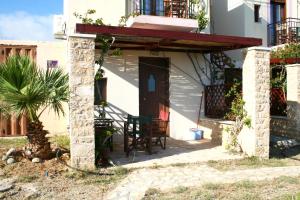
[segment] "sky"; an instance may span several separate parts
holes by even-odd
[[[53,15],[58,14],[63,14],[63,0],[0,0],[0,40],[34,40],[43,41],[54,40],[52,30],[53,19]]]

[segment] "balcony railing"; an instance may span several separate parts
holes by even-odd
[[[294,18],[287,18],[287,19],[271,24],[268,25],[268,46],[274,46],[282,44],[298,42],[300,42],[300,19]]]
[[[140,14],[143,15],[164,16],[168,17],[181,18],[195,18],[194,12],[195,6],[196,5],[189,0],[140,0],[138,6],[137,4],[135,12]]]

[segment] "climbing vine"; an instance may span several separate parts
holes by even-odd
[[[95,59],[95,64],[99,65],[99,69],[97,71],[95,76],[95,80],[99,80],[104,77],[104,75],[105,71],[103,69],[104,59],[106,55],[108,55],[110,49],[114,41],[114,37],[108,36],[101,36],[97,35],[95,40],[96,44],[99,44],[101,52],[100,57]],[[91,9],[89,9],[84,15],[74,12],[74,16],[81,20],[83,24],[102,25],[106,25],[103,20],[103,18],[98,18],[94,20],[94,19],[90,16],[95,14],[97,10]],[[113,50],[112,55],[116,55],[118,56],[122,54],[121,49],[117,48]],[[127,17],[123,17],[119,20],[123,19],[123,20]]]
[[[227,98],[233,98],[233,100],[231,104],[230,112],[226,113],[226,118],[235,120],[232,126],[225,129],[225,130],[229,135],[229,140],[227,144],[226,149],[233,151],[241,152],[243,150],[242,149],[238,142],[238,137],[242,130],[245,126],[249,128],[251,127],[251,119],[248,115],[246,110],[245,109],[245,102],[242,97],[241,90],[240,92],[241,84],[241,83],[236,81],[234,85],[231,88],[226,95]]]

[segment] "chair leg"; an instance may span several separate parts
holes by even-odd
[[[124,152],[127,152],[128,148],[128,137],[127,133],[124,133]]]
[[[126,152],[126,156],[128,159],[130,151],[129,148],[128,148]]]
[[[148,144],[148,151],[151,156],[152,154],[152,139],[151,138],[147,140],[149,141],[147,142]]]
[[[164,136],[164,141],[163,148],[165,151],[166,147],[166,136]]]
[[[110,141],[110,147],[109,147],[111,152],[113,152],[113,136],[111,136]]]

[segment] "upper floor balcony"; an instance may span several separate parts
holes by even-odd
[[[194,1],[190,0],[139,0],[135,7],[136,8],[135,13],[138,13],[142,15],[163,16],[167,17],[180,18],[186,18],[191,19],[195,18],[194,9],[195,11],[195,5]]]
[[[272,24],[268,24],[268,46],[275,46],[283,44],[291,43],[300,42],[300,19],[294,18],[287,18],[283,20]]]
[[[194,31],[198,28],[198,24],[196,18],[195,20],[197,9],[200,6],[195,4],[195,1],[191,0],[137,0],[133,2],[132,9],[131,13],[136,13],[140,15],[133,18],[129,23],[129,27],[141,28],[145,28],[163,30],[184,31],[189,32]]]

